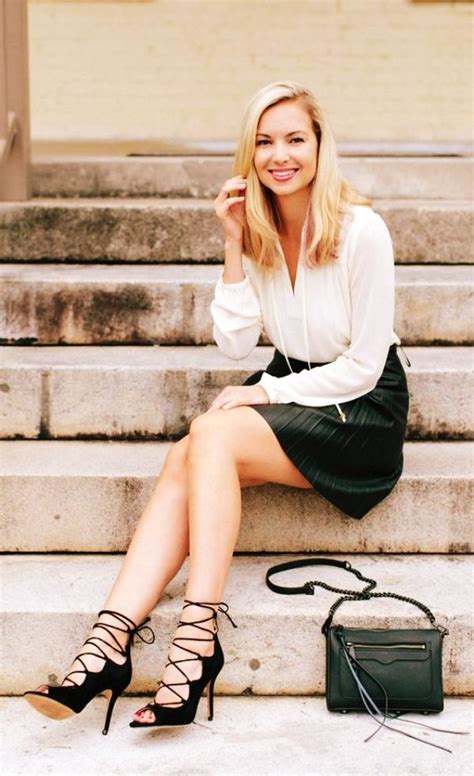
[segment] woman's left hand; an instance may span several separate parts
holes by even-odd
[[[269,397],[263,388],[258,385],[252,385],[250,386],[228,386],[224,388],[212,403],[208,411],[219,409],[230,409],[234,407],[261,404],[269,404]]]

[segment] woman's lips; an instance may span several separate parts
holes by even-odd
[[[276,170],[269,170],[269,172],[273,178],[275,180],[279,182],[285,182],[291,180],[296,174],[298,170],[294,169]]]

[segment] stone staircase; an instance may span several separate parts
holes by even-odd
[[[0,203],[1,375],[0,507],[3,520],[4,662],[0,693],[14,696],[45,679],[61,675],[82,640],[113,579],[136,522],[162,464],[170,440],[184,435],[189,423],[227,383],[238,382],[268,361],[270,351],[266,340],[244,361],[234,362],[221,355],[212,343],[209,308],[223,248],[211,201],[230,169],[230,158],[207,157],[47,159],[34,165],[34,199],[27,203]],[[334,595],[288,598],[271,593],[264,584],[265,569],[278,559],[318,551],[346,558],[386,589],[421,598],[450,630],[444,649],[445,692],[450,696],[474,693],[471,640],[473,426],[471,345],[474,340],[472,222],[472,158],[414,158],[343,157],[342,169],[358,189],[369,195],[391,231],[396,256],[397,310],[396,327],[412,365],[408,372],[411,400],[405,471],[393,493],[360,522],[345,518],[318,495],[272,485],[244,492],[242,529],[225,596],[239,629],[220,626],[227,663],[216,688],[223,695],[308,695],[324,693],[324,641],[319,629]],[[183,568],[152,616],[157,647],[136,648],[132,694],[153,692],[178,615],[186,574]],[[398,601],[346,605],[344,621],[351,625],[408,627],[425,625],[417,610]],[[348,584],[341,572],[326,569],[317,576],[337,584]],[[305,571],[287,579],[308,579]]]

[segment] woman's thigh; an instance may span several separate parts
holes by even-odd
[[[159,476],[155,484],[155,489],[157,492],[164,476],[169,483],[170,476],[173,480],[181,482],[187,489],[187,469],[190,438],[188,434],[180,440],[176,442],[171,446],[166,458],[165,463]],[[240,477],[240,484],[242,488],[253,487],[265,484],[267,480],[252,478],[250,477],[246,478]]]
[[[243,487],[262,484],[270,482],[308,489],[312,487],[284,452],[270,426],[258,412],[246,405],[228,410],[213,410],[196,418],[191,425],[190,434],[190,444],[195,440],[199,445],[199,439],[205,439],[214,444],[221,445],[231,453],[237,466],[240,480]]]

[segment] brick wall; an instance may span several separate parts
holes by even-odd
[[[417,2],[410,0],[121,0],[29,0],[32,119],[32,139],[130,139],[139,138],[234,139],[244,103],[257,88],[275,79],[290,78],[311,86],[327,109],[338,141],[363,140],[470,140],[472,129],[472,76],[470,71],[472,7],[469,3]]]

